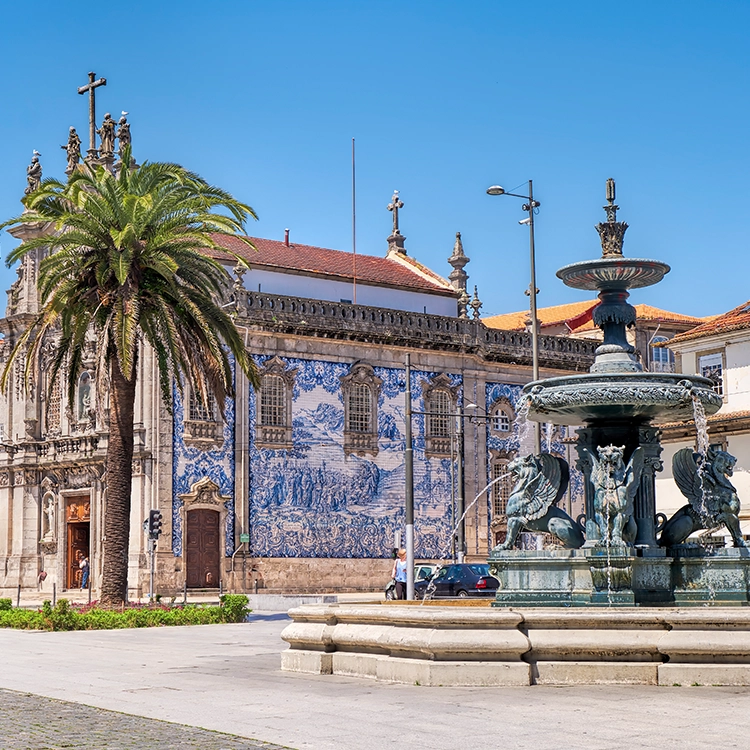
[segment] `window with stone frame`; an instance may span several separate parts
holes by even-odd
[[[513,430],[513,423],[515,419],[515,412],[509,400],[505,398],[500,398],[490,407],[490,428],[493,433],[498,435],[508,437]]]
[[[45,413],[46,425],[46,434],[52,436],[60,435],[61,431],[62,397],[62,392],[60,380],[60,374],[58,373],[52,382],[47,392],[47,401]]]
[[[376,376],[372,367],[364,363],[354,363],[348,375],[341,377],[342,393],[344,405],[344,448],[345,454],[363,455],[367,454],[376,455],[378,451],[378,416],[377,409],[382,380]]]
[[[723,352],[715,352],[698,356],[698,374],[711,380],[713,384],[713,390],[719,395],[724,396],[723,369]]]
[[[258,406],[255,443],[259,447],[273,449],[284,449],[291,448],[293,444],[292,423],[292,396],[297,368],[287,368],[287,363],[277,355],[266,362],[259,372],[260,380],[260,388],[257,394],[257,402]]]
[[[452,438],[456,428],[455,422],[457,410],[458,393],[460,386],[454,386],[448,375],[442,373],[428,380],[422,381],[423,399],[425,418],[425,454],[428,458],[433,457],[451,457],[455,449]]]
[[[203,450],[209,450],[219,448],[223,441],[223,426],[219,417],[215,398],[212,393],[207,393],[204,401],[199,392],[190,385],[188,385],[185,392],[187,407],[184,421],[183,440],[187,446],[199,448]]]

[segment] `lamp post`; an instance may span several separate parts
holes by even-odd
[[[534,209],[540,206],[540,202],[533,199],[533,187],[532,180],[528,180],[528,195],[506,192],[504,188],[498,185],[491,186],[486,191],[488,195],[497,196],[505,195],[521,198],[527,201],[523,206],[523,210],[528,212],[528,218],[521,220],[519,224],[528,224],[529,228],[530,248],[530,286],[526,293],[530,298],[530,305],[532,344],[532,381],[537,381],[539,377],[539,356],[537,310],[537,296],[535,262]],[[541,453],[541,426],[540,422],[534,422],[534,453],[537,455]]]

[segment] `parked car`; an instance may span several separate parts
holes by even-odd
[[[422,582],[429,581],[435,573],[439,566],[438,564],[428,563],[415,564],[414,572],[415,588],[416,590],[416,582]],[[395,582],[392,578],[385,587],[385,596],[386,600],[395,600]]]
[[[488,564],[474,563],[464,563],[462,564],[449,564],[442,568],[429,580],[425,580],[415,583],[415,593],[418,599],[424,598],[426,593],[429,597],[441,598],[446,597],[494,597],[500,584],[498,579],[490,574]]]

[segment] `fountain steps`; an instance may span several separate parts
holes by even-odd
[[[283,671],[352,676],[387,682],[439,686],[508,686],[584,684],[717,685],[750,685],[750,609],[717,607],[703,608],[513,609],[482,607],[377,605],[307,605],[289,611],[293,621],[281,635],[291,646],[281,654]]]

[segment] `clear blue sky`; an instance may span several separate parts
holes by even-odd
[[[87,101],[75,92],[92,70],[109,81],[98,93],[97,116],[128,110],[137,159],[178,161],[254,206],[261,219],[248,233],[280,239],[288,226],[293,241],[346,250],[351,249],[351,137],[357,144],[358,252],[383,255],[392,220],[386,208],[394,188],[402,192],[401,228],[410,254],[445,276],[456,231],[462,231],[471,284],[478,284],[485,315],[522,309],[528,305],[528,230],[516,223],[523,217],[520,200],[485,196],[486,187],[496,182],[510,190],[532,177],[541,206],[537,221],[539,306],[583,299],[583,293],[565,288],[554,274],[562,265],[600,255],[594,224],[603,219],[605,178],[616,178],[621,218],[629,223],[625,255],[666,260],[674,269],[658,287],[634,291],[631,300],[695,315],[717,314],[750,299],[745,273],[748,263],[748,96],[750,4],[742,0],[666,2],[507,2],[276,0],[275,1],[80,3],[5,3],[0,58],[3,105],[0,120],[0,216],[16,215],[32,150],[39,149],[46,176],[63,174],[68,126],[75,125],[87,146]],[[0,285],[5,290],[16,274],[3,267]],[[3,258],[15,241],[5,233],[1,238]]]

